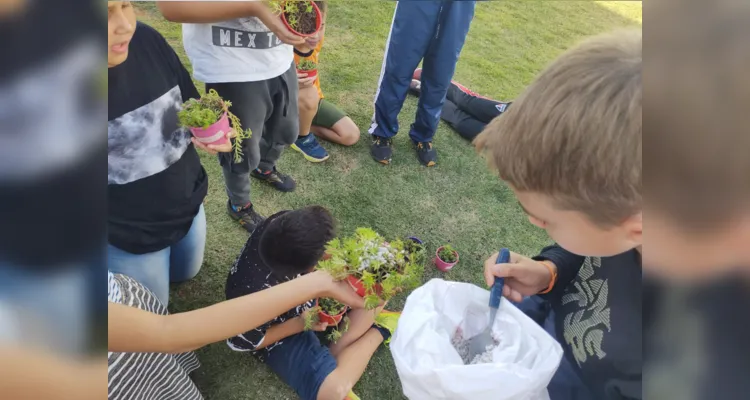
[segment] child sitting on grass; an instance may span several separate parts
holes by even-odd
[[[535,294],[526,302],[546,302],[553,312],[548,319],[549,330],[561,342],[565,358],[548,388],[551,399],[640,399],[642,390],[642,273],[641,260],[642,226],[642,121],[642,40],[640,31],[625,31],[590,39],[562,55],[541,74],[500,118],[495,118],[475,142],[479,149],[485,149],[493,166],[513,191],[532,224],[544,229],[558,244],[545,249],[533,259],[513,253],[509,264],[495,264],[496,253],[485,262],[486,283],[492,284],[495,277],[505,277],[504,295],[515,301]]]
[[[314,305],[313,298],[254,330],[229,339],[227,343],[232,350],[251,353],[270,368],[304,400],[329,400],[356,399],[351,390],[353,386],[360,378],[373,354],[380,344],[389,339],[397,321],[397,314],[385,312],[379,314],[376,321],[376,311],[357,309],[349,312],[349,328],[337,342],[327,347],[322,345],[314,331],[304,331],[304,316]],[[226,286],[226,298],[231,299],[260,291],[294,279],[312,271],[324,254],[326,244],[335,237],[334,221],[328,210],[319,206],[311,206],[298,210],[280,212],[270,217],[258,227],[248,240],[242,252],[231,269]],[[323,331],[328,327],[323,323],[313,327],[315,331]]]
[[[323,162],[329,158],[329,154],[317,141],[316,136],[330,142],[345,146],[352,146],[357,143],[360,137],[359,128],[347,114],[330,101],[324,98],[320,83],[320,70],[316,77],[309,77],[304,73],[298,73],[299,83],[299,126],[300,132],[296,142],[291,145],[292,149],[302,153],[306,160],[313,162]],[[306,39],[304,44],[294,46],[295,62],[298,66],[302,60],[308,60],[318,65],[326,31],[327,1],[316,1],[323,15],[323,20],[320,31],[314,36]]]

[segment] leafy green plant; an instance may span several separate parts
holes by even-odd
[[[456,258],[457,260],[455,249],[449,244],[445,244],[439,252],[438,255],[441,260],[447,263],[452,263],[456,262]]]
[[[295,30],[299,32],[300,16],[306,14],[315,14],[315,11],[313,1],[309,0],[271,0],[267,2],[269,8],[273,14],[281,16],[282,13],[288,24]],[[303,32],[306,33],[313,33],[311,32]]]
[[[271,0],[267,2],[267,4],[271,12],[275,15],[280,15],[283,11],[284,0]]]
[[[213,88],[199,99],[190,99],[182,105],[182,109],[178,113],[178,119],[181,126],[188,128],[201,128],[205,129],[218,121],[226,113],[237,136],[234,139],[233,144],[234,162],[241,162],[243,154],[242,149],[242,141],[248,139],[252,136],[251,130],[242,130],[240,119],[228,110],[232,102],[222,99]]]
[[[404,243],[405,243],[405,249],[407,252],[407,258],[412,259],[416,262],[420,263],[424,261],[424,257],[426,252],[425,246],[411,239],[407,239]]]
[[[322,311],[330,316],[334,316],[338,315],[346,309],[346,305],[345,305],[334,299],[328,298],[321,298],[318,305],[320,306]]]
[[[326,251],[330,258],[319,263],[317,268],[326,271],[336,279],[341,280],[350,276],[360,281],[365,291],[365,305],[367,309],[374,309],[380,304],[380,300],[388,300],[399,292],[413,289],[420,285],[424,266],[413,257],[409,257],[404,242],[400,240],[388,242],[371,228],[358,228],[354,235],[343,239],[333,239],[326,247]]]
[[[304,329],[307,331],[312,329],[314,325],[318,324],[320,320],[319,312],[323,311],[326,314],[330,316],[336,316],[345,310],[346,306],[334,299],[326,298],[320,298],[316,306],[312,308],[305,314],[304,321]],[[328,340],[334,343],[338,341],[349,328],[349,320],[348,316],[344,316],[338,326],[330,328],[330,331],[327,336]]]
[[[302,59],[297,65],[297,69],[303,71],[309,71],[317,69],[317,64],[311,60],[307,59]]]

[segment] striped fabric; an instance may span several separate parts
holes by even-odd
[[[117,303],[122,303],[122,296],[119,285],[112,272],[108,271],[108,302]]]
[[[197,358],[193,352],[179,354],[141,353],[108,353],[108,400],[201,400],[202,396],[188,375],[200,366]],[[119,274],[108,274],[108,300],[118,299],[115,302],[166,316],[167,310],[153,294],[153,293],[133,279]],[[119,292],[119,296],[113,292]]]

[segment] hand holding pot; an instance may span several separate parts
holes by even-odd
[[[498,254],[499,253],[495,253],[486,260],[484,266],[484,272],[487,285],[492,286],[496,277],[505,278],[505,284],[503,290],[503,295],[510,300],[516,302],[522,301],[524,296],[528,296],[536,294],[544,290],[548,287],[551,278],[550,269],[541,263],[511,251],[510,262],[505,264],[495,264]]]
[[[217,145],[210,144],[208,145],[204,144],[199,141],[194,137],[192,137],[191,140],[195,147],[199,148],[208,153],[212,155],[216,155],[218,153],[227,153],[233,151],[231,140],[230,140],[223,144]],[[237,135],[233,128],[226,136],[227,138],[231,139],[237,137]]]
[[[278,16],[274,15],[269,9],[268,12],[260,16],[261,21],[274,33],[281,42],[294,46],[301,45],[306,43],[305,38],[294,33],[287,28]]]
[[[306,77],[309,76],[305,73],[301,73],[297,73],[299,84],[300,89],[312,86],[316,79],[316,77]]]
[[[328,327],[328,323],[326,322],[318,322],[312,326],[310,330],[314,331],[321,332],[325,331]],[[306,309],[300,317],[302,321],[306,320],[307,316],[311,311]],[[304,323],[303,321],[303,325],[304,327]]]
[[[316,271],[311,274],[316,274],[316,278],[320,280],[321,284],[320,286],[321,290],[319,297],[326,297],[333,298],[346,305],[352,308],[357,309],[365,308],[365,303],[364,299],[358,295],[346,281],[335,281],[331,275],[324,271]]]

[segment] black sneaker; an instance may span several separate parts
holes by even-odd
[[[266,219],[254,211],[252,203],[236,211],[230,202],[228,200],[227,209],[228,213],[233,220],[238,221],[241,226],[251,233]]]
[[[295,190],[296,186],[296,182],[292,178],[277,171],[275,167],[270,171],[261,171],[260,169],[256,169],[251,172],[251,176],[267,183],[273,186],[278,190],[284,192],[291,192]]]
[[[393,151],[392,146],[392,140],[378,136],[372,135],[373,141],[371,147],[371,154],[374,159],[381,164],[388,165],[391,161]]]
[[[436,165],[437,157],[437,153],[433,146],[431,142],[413,142],[417,153],[418,158],[421,164],[427,167],[431,167]]]

